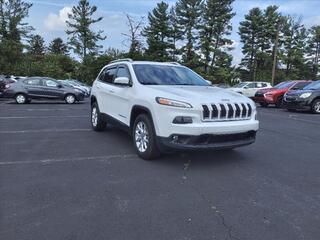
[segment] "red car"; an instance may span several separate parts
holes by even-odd
[[[303,88],[307,85],[313,81],[309,80],[295,80],[293,81],[288,81],[280,83],[274,87],[272,88],[262,89],[260,90],[255,94],[254,101],[259,103],[262,107],[266,107],[271,104],[273,104],[277,107],[280,108],[282,105],[283,98],[284,94],[290,90],[298,90]]]

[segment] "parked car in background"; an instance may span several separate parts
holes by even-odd
[[[4,92],[6,88],[7,85],[11,83],[17,82],[17,80],[10,77],[11,76],[6,76],[2,75],[0,77],[0,97],[3,97],[4,96]]]
[[[296,90],[288,91],[284,96],[284,107],[290,111],[301,110],[310,110],[314,113],[320,114],[320,80],[311,83],[306,86],[301,90]]]
[[[83,92],[85,95],[85,97],[89,97],[91,92],[91,88],[90,87],[85,85],[86,84],[79,84],[78,81],[74,80],[60,80],[60,82],[65,84],[76,89],[83,91]]]
[[[279,84],[272,88],[262,89],[260,90],[255,94],[254,101],[258,103],[263,107],[267,107],[271,104],[275,104],[274,105],[279,108],[282,107],[283,103],[283,98],[284,94],[288,92],[290,90],[297,90],[302,89],[307,85],[311,83],[311,80],[296,80],[292,81],[288,81],[280,83]]]
[[[242,82],[228,89],[244,95],[248,97],[253,98],[258,90],[272,87],[270,83],[266,82]]]
[[[49,78],[35,77],[30,78],[22,79],[18,81],[10,83],[5,85],[5,88],[3,92],[4,97],[9,98],[14,98],[18,104],[30,103],[32,99],[53,99],[58,100],[56,99],[64,100],[66,103],[71,104],[75,103],[77,101],[82,101],[84,98],[84,94],[79,90],[70,87],[64,86],[57,81],[53,79]]]
[[[213,86],[221,88],[230,88],[230,85],[226,83],[220,83],[218,84],[213,84]]]

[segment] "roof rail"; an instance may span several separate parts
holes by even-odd
[[[123,58],[125,59],[120,59],[111,61],[110,63],[124,62],[133,62],[133,60],[129,58]]]
[[[181,66],[181,64],[177,62],[168,62],[171,64],[177,65]]]

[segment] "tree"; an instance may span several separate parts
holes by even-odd
[[[22,40],[28,38],[30,32],[34,29],[23,21],[28,15],[30,7],[31,9],[32,4],[24,2],[21,0],[0,0],[0,65],[0,72],[6,73],[8,74],[13,72],[14,67],[21,58],[22,57],[23,47]]]
[[[44,40],[40,35],[33,35],[29,41],[28,42],[29,44],[27,48],[29,53],[33,55],[44,55],[45,51],[45,47]]]
[[[129,43],[128,45],[124,43],[127,47],[129,45],[129,51],[127,55],[130,58],[134,59],[141,58],[142,54],[142,48],[141,37],[142,27],[144,23],[144,19],[142,16],[139,20],[135,20],[133,17],[128,14],[126,14],[127,20],[127,24],[129,28],[129,33],[122,33],[127,39],[124,41]]]
[[[320,57],[320,25],[316,26],[314,26],[311,28],[308,40],[308,55],[310,59],[310,63],[312,67],[312,76],[314,80],[315,78],[316,80],[319,69]]]
[[[145,36],[148,45],[148,49],[146,51],[146,55],[153,60],[166,61],[170,59],[169,54],[169,50],[172,46],[169,40],[171,35],[169,21],[170,21],[169,16],[169,5],[164,2],[160,2],[148,15],[148,22],[149,20],[148,26],[144,28],[143,32],[143,36]]]
[[[183,32],[183,39],[187,39],[186,45],[182,49],[183,53],[182,57],[185,64],[191,67],[196,67],[198,64],[199,58],[196,53],[197,48],[198,30],[200,21],[200,17],[203,9],[203,5],[202,0],[179,0],[176,5],[176,13],[179,24]]]
[[[68,52],[68,47],[63,41],[61,38],[56,38],[49,44],[49,48],[48,49],[51,54],[64,55],[68,55],[69,51]]]
[[[305,77],[303,71],[304,66],[305,68],[305,61],[304,57],[306,53],[306,47],[307,31],[305,27],[301,23],[301,17],[297,20],[289,15],[284,23],[283,30],[283,43],[282,58],[285,65],[285,74],[287,79],[301,79]]]
[[[243,44],[242,53],[245,55],[241,62],[241,66],[245,67],[249,70],[250,74],[252,80],[255,81],[256,76],[257,60],[257,56],[259,49],[259,45],[261,38],[263,34],[263,22],[264,20],[262,11],[258,8],[252,8],[246,16],[244,21],[240,22],[239,32],[241,40]]]
[[[169,17],[170,23],[169,21],[170,27],[170,40],[169,40],[172,45],[171,54],[170,54],[173,61],[177,61],[177,55],[179,54],[179,50],[177,46],[178,41],[182,39],[183,33],[183,32],[179,23],[176,12],[176,9],[173,5],[170,10]]]
[[[99,49],[103,47],[96,43],[101,40],[105,40],[106,38],[101,30],[96,33],[91,29],[91,25],[101,21],[104,18],[100,17],[94,20],[93,16],[97,10],[97,6],[91,6],[88,0],[80,0],[77,6],[72,7],[72,13],[68,14],[68,18],[67,25],[68,29],[66,32],[69,36],[69,43],[72,47],[75,53],[79,55],[84,61],[88,54],[98,54]]]
[[[223,0],[225,1],[217,0],[207,0],[204,7],[203,18],[200,29],[201,46],[205,61],[204,68],[205,66],[205,72],[208,72],[208,66],[210,65],[211,69],[210,69],[212,73],[216,64],[216,59],[220,52],[224,52],[222,48],[232,44],[232,41],[225,37],[231,34],[232,27],[230,22],[235,13],[232,12],[232,4],[234,0]]]

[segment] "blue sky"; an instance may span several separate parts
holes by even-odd
[[[95,29],[100,29],[105,31],[107,39],[100,43],[106,48],[113,47],[125,50],[127,48],[123,43],[125,37],[121,34],[126,32],[127,28],[125,14],[127,13],[137,18],[141,16],[147,16],[147,13],[155,7],[159,0],[91,0],[90,2],[98,7],[97,16],[103,16],[104,20],[95,25]],[[238,31],[239,22],[243,20],[244,16],[251,8],[256,7],[264,8],[270,5],[276,5],[280,7],[280,11],[284,14],[289,14],[297,17],[301,16],[304,24],[308,27],[315,25],[320,25],[320,0],[236,0],[233,4],[233,8],[237,15],[232,19],[233,31],[230,37],[234,42],[235,50],[231,51],[234,58],[234,64],[238,64],[242,56],[241,51],[241,46],[239,37],[237,33]],[[25,0],[34,4],[30,11],[28,22],[36,29],[35,32],[41,34],[45,39],[47,43],[56,37],[60,37],[66,40],[65,29],[65,21],[68,13],[73,5],[78,3],[74,0],[38,0],[32,1]],[[166,0],[165,2],[173,5],[178,0]]]

